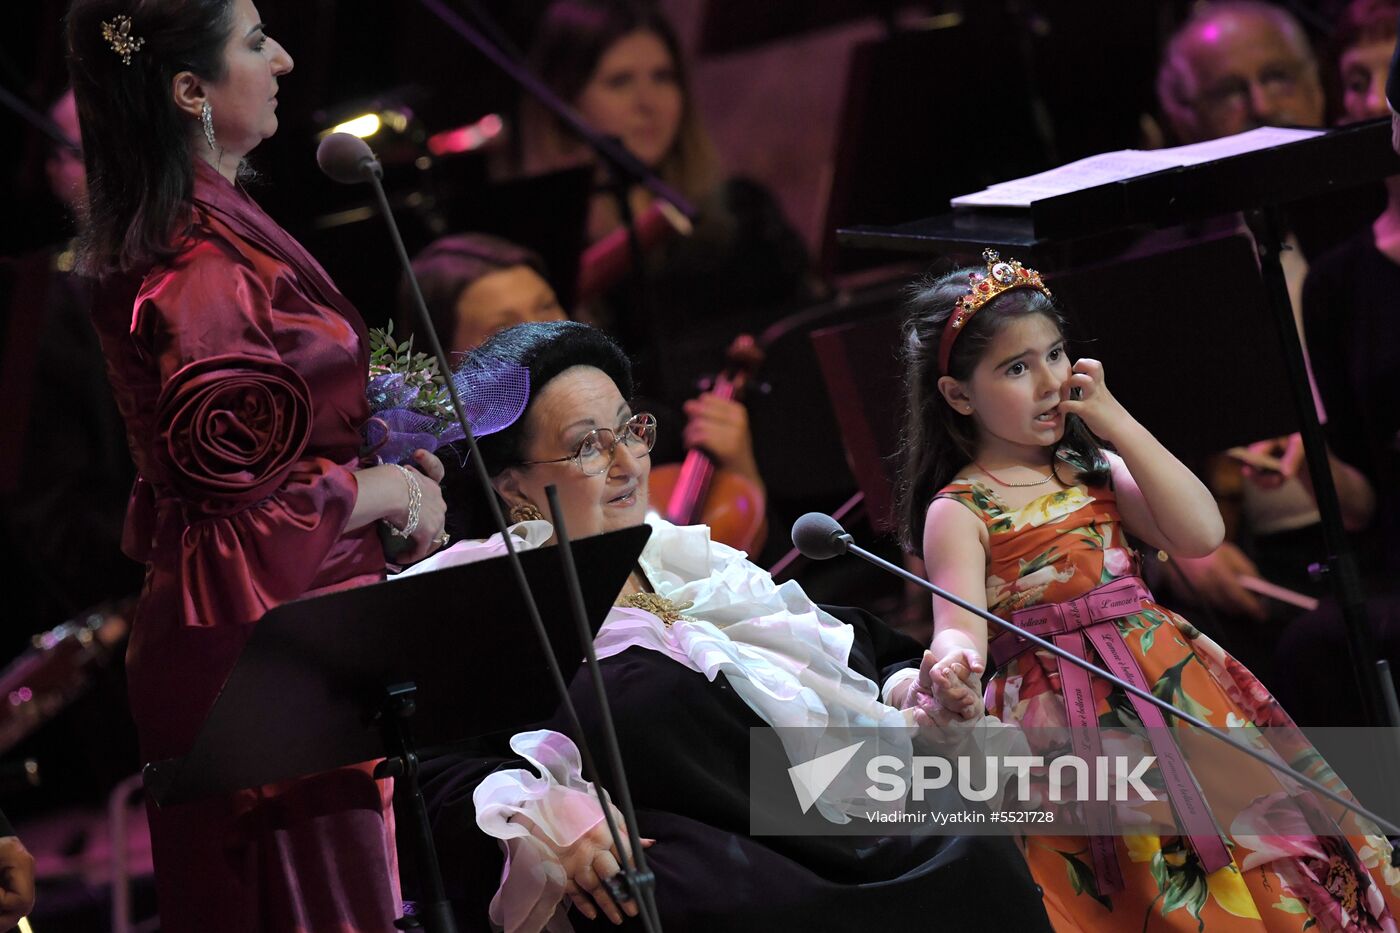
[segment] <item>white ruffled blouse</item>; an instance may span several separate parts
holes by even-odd
[[[595,651],[601,659],[634,647],[657,651],[713,681],[722,673],[744,702],[778,733],[792,766],[844,746],[847,730],[881,727],[881,740],[893,755],[909,756],[911,713],[884,704],[877,685],[848,666],[854,629],[817,607],[794,580],[779,585],[740,551],[711,540],[707,526],[678,527],[654,515],[647,518],[653,532],[638,561],[655,592],[675,603],[692,602],[681,620],[669,625],[641,608],[613,607],[595,638]],[[494,772],[474,794],[480,828],[504,842],[507,852],[506,872],[491,909],[492,922],[510,931],[569,930],[561,902],[566,878],[551,850],[511,818],[524,817],[543,829],[561,847],[569,845],[603,819],[588,784],[582,780],[578,752],[569,737],[543,730],[514,736],[511,749],[534,764],[538,773],[522,769]],[[813,804],[829,821],[841,823],[871,807],[859,782],[836,780]],[[487,540],[460,542],[406,570],[401,577],[505,554],[498,534]],[[553,536],[548,522],[532,521],[511,526],[517,551],[539,548]]]

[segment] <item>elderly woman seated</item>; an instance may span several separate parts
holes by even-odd
[[[649,455],[658,427],[652,415],[631,409],[630,364],[613,340],[583,323],[522,324],[493,336],[475,352],[475,360],[515,362],[529,370],[533,396],[515,425],[480,442],[494,488],[509,510],[517,549],[552,543],[545,488],[554,484],[572,538],[648,523],[654,532],[595,642],[642,833],[648,841],[659,913],[666,930],[897,930],[909,922],[949,929],[1048,928],[1038,892],[1010,838],[883,834],[874,824],[851,832],[758,837],[749,834],[755,795],[782,794],[784,807],[798,811],[785,769],[814,757],[807,737],[835,728],[903,726],[938,729],[920,707],[928,685],[907,674],[894,676],[893,706],[881,700],[880,679],[920,665],[921,647],[862,611],[820,609],[793,581],[779,585],[740,552],[710,541],[706,527],[677,527],[648,514]],[[465,929],[485,928],[486,918],[508,930],[565,929],[636,922],[634,904],[617,905],[602,881],[619,870],[599,807],[580,775],[578,753],[560,717],[510,739],[510,753],[439,758],[426,764],[424,785],[447,888]],[[415,568],[418,572],[502,553],[499,537],[461,542]],[[601,750],[599,717],[587,671],[580,671],[570,688],[591,745]],[[852,823],[840,801],[818,798],[810,817]],[[750,786],[751,755],[763,755],[776,788]],[[772,744],[751,746],[750,729],[788,726]],[[472,512],[468,487],[448,484],[452,508]]]

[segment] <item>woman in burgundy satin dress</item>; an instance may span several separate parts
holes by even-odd
[[[412,562],[439,546],[443,517],[438,460],[419,451],[415,473],[362,461],[368,350],[364,322],[312,257],[253,202],[236,181],[244,155],[276,130],[276,85],[293,67],[287,52],[266,34],[251,0],[75,0],[67,25],[70,58],[91,191],[84,260],[103,285],[93,313],[139,475],[128,514],[125,549],[149,568],[127,658],[131,701],[146,761],[185,753],[256,622],[267,610],[289,600],[380,580],[386,563],[377,523],[411,532],[399,562]],[[365,765],[205,802],[149,811],[163,930],[389,930],[398,905],[392,825],[385,794]]]

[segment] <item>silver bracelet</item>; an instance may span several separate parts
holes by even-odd
[[[391,521],[385,520],[391,534],[395,537],[407,539],[412,535],[417,528],[419,523],[421,505],[423,496],[421,486],[413,470],[400,464],[394,464],[403,474],[409,493],[409,502],[407,519],[403,528],[396,528]]]

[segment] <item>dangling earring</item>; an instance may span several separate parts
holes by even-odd
[[[527,521],[536,521],[545,519],[543,513],[535,506],[527,501],[510,507],[509,516],[511,524]]]
[[[212,109],[207,100],[202,103],[200,115],[204,135],[211,151],[217,150],[217,148],[212,117]]]

